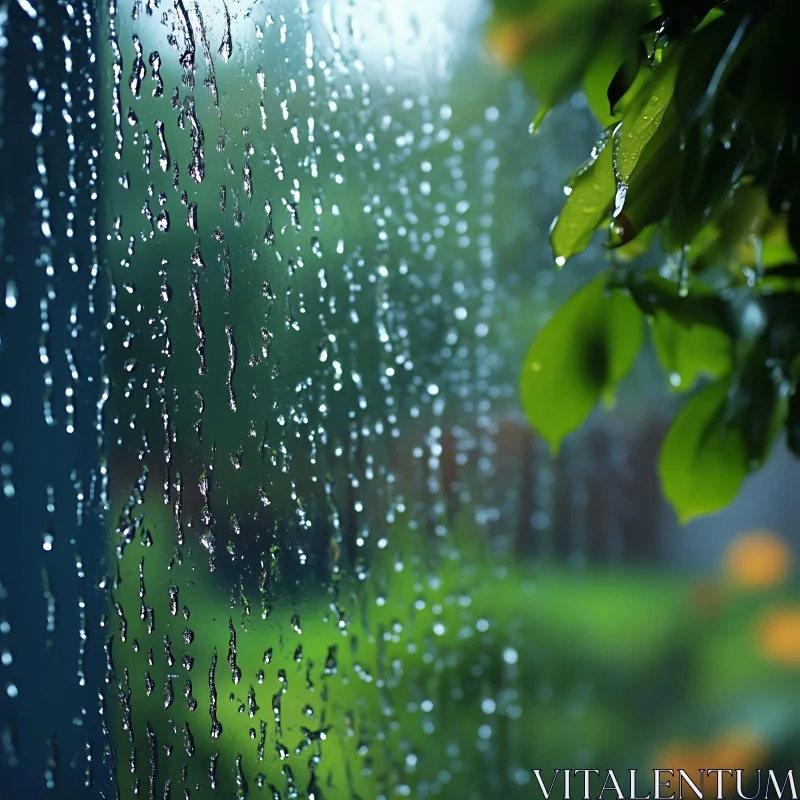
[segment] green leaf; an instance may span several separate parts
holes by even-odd
[[[649,67],[639,67],[642,61],[644,48],[640,39],[632,48],[628,37],[609,37],[587,68],[583,83],[583,89],[590,107],[600,124],[606,127],[618,121],[625,107],[647,81],[650,74]]]
[[[682,247],[692,244],[695,236],[712,220],[717,218],[731,206],[733,189],[738,183],[744,168],[746,154],[741,148],[716,142],[713,146],[704,149],[699,142],[699,136],[692,136],[684,149],[684,155],[677,184],[677,190],[673,195],[666,224],[667,234],[675,246]]]
[[[715,264],[728,266],[733,273],[741,274],[741,268],[745,266],[754,267],[768,253],[772,259],[775,254],[769,252],[772,248],[765,249],[755,247],[757,239],[762,243],[761,234],[771,222],[765,188],[750,182],[741,181],[732,191],[722,206],[712,217],[712,227],[716,232],[716,240],[706,253],[700,253],[693,243],[689,250],[707,266]],[[703,233],[702,228],[698,235]]]
[[[661,7],[664,14],[668,19],[669,23],[667,33],[670,38],[684,33],[698,25],[706,15],[715,13],[713,7],[721,1],[719,0],[684,0],[661,0]]]
[[[680,522],[684,524],[692,519],[716,512],[734,500],[744,480],[750,471],[747,447],[742,430],[725,426],[724,415],[730,381],[724,378],[706,387],[685,404],[673,422],[663,443],[659,461],[659,472],[664,494],[675,509]]]
[[[609,83],[606,95],[610,113],[615,114],[624,96],[630,91],[639,75],[641,63],[646,56],[646,49],[641,41],[632,56],[627,56],[614,75]]]
[[[797,261],[797,256],[794,251],[789,240],[788,225],[788,214],[782,214],[781,216],[770,216],[762,227],[762,232],[760,237],[761,261],[765,269],[772,270],[785,267],[792,263]]]
[[[752,23],[752,16],[748,15],[743,19],[741,14],[729,12],[718,17],[696,31],[688,40],[683,53],[675,87],[675,99],[683,117],[687,122],[704,117],[715,103],[731,73],[748,49],[741,46],[746,32]],[[722,131],[715,131],[717,138]],[[704,127],[704,133],[711,133]]]
[[[495,0],[488,31],[488,45],[505,63],[521,67],[531,89],[545,107],[553,107],[566,98],[580,86],[589,65],[609,41],[611,49],[628,52],[634,48],[638,40],[640,28],[652,14],[648,0],[529,0]]]
[[[800,457],[800,390],[796,387],[788,402],[788,414],[786,424],[787,440],[787,444],[789,448],[796,456]]]
[[[668,375],[670,384],[676,392],[688,392],[700,377],[718,378],[729,373],[732,365],[731,354],[731,340],[726,334],[718,329],[703,325],[684,326],[678,323],[664,311],[655,311],[651,329],[654,346],[660,362]]]
[[[572,38],[563,40],[559,47],[553,49],[537,44],[536,49],[530,51],[521,64],[523,76],[536,97],[547,107],[551,108],[567,98],[578,85],[587,66],[587,61],[594,53],[595,44],[591,37],[584,32],[578,34]]]
[[[788,46],[786,41],[792,41],[800,23],[800,5],[795,2],[779,2],[772,5],[770,12],[766,14],[755,3],[749,12],[760,11],[745,42],[745,49],[749,56],[746,63],[740,65],[741,119],[746,121],[750,131],[761,144],[773,150],[779,146],[787,129],[792,126],[791,121],[797,114],[796,76],[798,72],[797,48]]]
[[[583,84],[583,90],[590,108],[598,121],[605,127],[614,123],[615,118],[610,109],[607,90],[625,56],[616,46],[602,48],[596,55],[592,62],[588,65]]]
[[[615,276],[615,285],[627,288],[632,297],[643,313],[651,316],[661,311],[670,317],[677,323],[687,327],[698,325],[714,328],[731,337],[737,333],[736,320],[732,318],[727,302],[717,295],[708,287],[699,283],[693,284],[685,296],[680,293],[678,284],[661,276],[655,270]]]
[[[612,244],[625,244],[646,226],[660,220],[667,213],[683,157],[679,142],[679,117],[675,103],[671,102],[677,68],[678,58],[672,58],[655,69],[648,84],[644,85],[626,108],[613,136],[613,164],[615,181],[614,222],[612,229]]]
[[[643,87],[625,110],[621,123],[614,135],[614,170],[618,189],[627,184],[647,144],[654,139],[656,145],[671,138],[678,128],[678,117],[676,109],[672,109],[666,120],[668,124],[661,126],[672,98],[677,72],[678,58],[672,58],[656,68],[648,84]],[[650,149],[650,158],[659,151],[657,146]]]
[[[759,469],[767,459],[778,433],[786,420],[787,398],[781,387],[780,382],[773,378],[772,371],[768,366],[769,352],[765,340],[759,340],[749,348],[748,356],[741,359],[733,376],[725,413],[725,421],[728,426],[740,431],[745,443],[748,463],[751,470]]]
[[[679,146],[679,140],[677,130],[667,143],[652,139],[647,145],[627,184],[617,184],[613,223],[611,228],[610,245],[614,247],[631,242],[647,227],[662,220],[671,207],[678,177],[681,171],[684,155]],[[649,150],[654,150],[651,158]]]
[[[600,399],[614,391],[619,382],[630,369],[641,346],[643,334],[642,314],[627,293],[619,290],[606,291],[607,277],[601,275],[571,297],[555,314],[536,338],[525,357],[520,383],[521,399],[526,413],[533,426],[557,453],[564,437],[582,424]]]
[[[800,318],[800,293],[796,290],[794,281],[787,281],[789,288],[783,291],[780,287],[763,292],[760,296],[758,307],[765,319],[765,332],[763,337],[765,341],[761,343],[761,351],[758,355],[762,364],[767,362],[783,371],[786,375],[790,375],[795,360],[800,352],[800,327],[797,322]],[[776,270],[770,270],[767,274],[771,276]],[[794,268],[800,270],[800,265],[794,264]]]
[[[588,245],[594,232],[609,215],[615,191],[612,164],[611,132],[606,130],[595,145],[591,158],[571,176],[567,184],[569,193],[567,201],[551,226],[550,239],[557,266],[562,266],[568,258],[584,250]]]
[[[687,263],[694,274],[700,274],[710,266],[717,263],[722,249],[721,233],[718,225],[714,223],[708,223],[698,231],[685,251]],[[681,247],[671,239],[671,234],[669,230],[670,225],[665,225],[662,233],[667,249],[677,250]]]
[[[552,109],[551,107],[542,104],[533,118],[530,128],[530,132],[534,134],[538,133],[546,117]]]

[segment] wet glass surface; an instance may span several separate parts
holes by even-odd
[[[676,530],[660,499],[653,466],[669,403],[642,364],[617,409],[568,441],[557,460],[533,434],[518,408],[517,379],[524,352],[557,303],[599,263],[597,249],[576,260],[575,272],[555,278],[545,232],[563,197],[561,183],[596,132],[579,96],[533,143],[527,130],[536,108],[521,84],[488,64],[479,43],[486,7],[477,0],[243,2],[128,0],[120,5],[17,0],[0,5],[0,257],[0,461],[3,562],[0,566],[1,769],[10,797],[234,798],[530,797],[532,768],[645,765],[663,736],[648,727],[658,706],[680,709],[715,683],[685,651],[702,618],[680,573],[715,559],[739,520],[780,527],[793,512],[758,493],[708,528],[705,546]]]

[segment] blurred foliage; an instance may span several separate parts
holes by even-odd
[[[404,554],[380,550],[366,584],[344,574],[331,592],[311,587],[295,602],[264,606],[234,587],[229,604],[222,602],[211,573],[194,563],[203,554],[176,556],[169,539],[173,524],[168,508],[144,501],[134,535],[118,530],[112,540],[125,551],[111,589],[115,613],[108,647],[119,685],[119,702],[109,709],[116,728],[129,732],[118,741],[120,797],[147,796],[147,748],[126,768],[134,742],[157,742],[159,747],[192,755],[188,761],[160,757],[150,777],[154,790],[217,786],[224,797],[244,797],[260,786],[278,796],[323,796],[329,799],[384,796],[529,797],[531,764],[548,771],[563,765],[565,758],[590,758],[617,770],[672,766],[689,770],[706,766],[705,757],[748,770],[766,758],[774,769],[800,736],[797,631],[800,626],[800,599],[789,548],[775,534],[757,530],[734,541],[718,575],[695,579],[650,571],[531,570],[529,565],[502,566],[480,551],[480,539],[460,525],[458,548],[446,541],[436,556],[404,518],[391,534],[405,539]],[[159,631],[168,658],[153,658],[154,643],[148,629],[151,603],[160,612]],[[179,680],[169,658],[185,667]]]
[[[792,450],[800,456],[800,262],[800,90],[796,81],[800,59],[793,40],[800,25],[800,5],[794,0],[660,0],[612,1],[497,0],[488,31],[488,45],[502,60],[519,68],[543,104],[534,126],[539,125],[549,109],[582,88],[604,129],[586,163],[569,178],[566,201],[550,232],[557,268],[585,249],[596,231],[605,229],[612,265],[605,274],[603,292],[595,281],[580,291],[549,322],[526,356],[521,379],[522,400],[532,424],[557,449],[562,437],[579,426],[631,365],[647,320],[656,352],[675,392],[691,391],[701,377],[713,379],[681,410],[663,446],[660,469],[663,488],[682,521],[715,511],[732,501],[746,475],[762,466],[782,428]],[[666,258],[659,269],[641,267],[656,235]]]

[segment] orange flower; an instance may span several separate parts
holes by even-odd
[[[763,616],[758,627],[758,640],[763,653],[773,660],[788,666],[800,666],[800,608],[794,607],[787,607],[773,610]]]
[[[735,729],[724,733],[713,742],[709,759],[712,765],[724,764],[725,768],[740,769],[747,771],[754,769],[766,757],[767,749],[762,738],[754,732],[746,729]]]
[[[725,572],[734,584],[746,588],[758,589],[776,585],[784,581],[792,567],[792,553],[788,546],[778,534],[765,530],[753,530],[742,534],[734,540],[728,548],[725,559]]]
[[[697,745],[678,743],[670,745],[656,757],[653,763],[653,769],[672,769],[675,776],[662,775],[663,780],[669,778],[671,788],[664,787],[663,794],[667,795],[680,792],[685,798],[695,798],[695,793],[687,778],[697,786],[705,797],[715,797],[718,777],[716,773],[710,775],[704,774],[710,769],[742,769],[746,773],[756,768],[765,756],[766,749],[761,738],[752,731],[742,730],[729,730],[708,743]],[[722,786],[725,796],[736,793],[735,775],[722,773]],[[681,769],[686,777],[680,775]]]

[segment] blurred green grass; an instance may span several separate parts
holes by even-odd
[[[749,591],[722,577],[695,578],[650,570],[569,569],[497,563],[483,556],[478,538],[462,531],[458,549],[445,546],[433,558],[431,543],[400,521],[390,535],[409,555],[400,569],[396,549],[376,550],[366,581],[343,578],[330,589],[314,585],[291,601],[275,597],[269,617],[262,621],[255,602],[249,616],[229,591],[220,591],[200,549],[174,563],[173,523],[166,508],[142,507],[153,546],[131,542],[119,564],[120,581],[113,594],[128,620],[128,642],[114,638],[113,659],[118,679],[128,670],[137,764],[131,775],[127,756],[118,755],[122,797],[131,797],[136,776],[147,784],[147,723],[159,742],[157,782],[181,783],[183,763],[189,764],[189,783],[206,795],[210,757],[218,750],[217,774],[222,797],[243,797],[236,758],[251,790],[259,773],[280,792],[318,787],[326,798],[438,795],[448,797],[527,797],[530,769],[605,764],[616,769],[645,768],[678,741],[709,742],[743,726],[770,752],[778,752],[800,734],[794,710],[800,701],[796,665],[778,663],[759,645],[758,622],[773,609],[800,604],[795,583]],[[220,739],[210,737],[208,671],[215,648]],[[198,709],[188,711],[182,696],[186,674],[180,665],[184,649],[196,659],[190,675]],[[145,603],[155,607],[156,630],[149,636],[140,614],[139,563],[145,576]],[[168,591],[173,584],[180,588],[179,604],[192,610],[189,620],[168,613]],[[234,684],[229,663],[230,623],[236,631],[236,663],[242,678]],[[184,756],[183,722],[192,730],[197,754]],[[162,688],[172,673],[175,702],[165,710]],[[164,654],[163,636],[169,636],[177,663],[169,669]],[[156,689],[145,697],[144,672],[151,674]],[[263,759],[259,758],[262,719],[266,725]],[[193,630],[193,642],[183,647],[183,628]],[[273,710],[273,698],[280,697],[280,728]],[[258,710],[250,717],[248,696],[252,691]],[[119,718],[113,727],[119,745]]]

